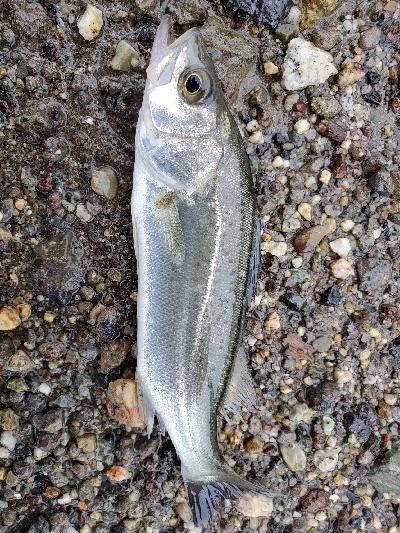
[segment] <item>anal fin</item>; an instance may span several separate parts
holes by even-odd
[[[226,410],[235,413],[240,413],[240,408],[243,407],[250,410],[256,406],[256,397],[250,372],[248,368],[246,355],[242,346],[239,348],[225,395],[221,410],[223,414]]]

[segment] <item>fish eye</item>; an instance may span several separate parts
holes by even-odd
[[[193,71],[184,74],[181,84],[181,94],[182,96],[188,104],[198,104],[205,100],[211,92],[212,86],[211,79],[206,71]]]

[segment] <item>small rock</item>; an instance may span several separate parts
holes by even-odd
[[[276,29],[274,33],[274,37],[278,39],[283,43],[286,44],[294,38],[298,33],[298,28],[297,24],[280,24]]]
[[[292,3],[287,0],[270,0],[267,2],[255,2],[252,0],[228,0],[227,7],[229,10],[242,12],[248,15],[255,20],[268,25],[275,29],[288,13]]]
[[[157,450],[159,446],[159,443],[157,439],[150,439],[146,436],[138,439],[135,442],[135,450],[139,453],[141,458],[144,459],[154,454]]]
[[[344,370],[335,369],[333,374],[334,380],[340,384],[344,384],[349,382],[353,380],[353,375],[350,371]]]
[[[315,126],[316,131],[317,131],[322,135],[326,136],[335,141],[341,144],[347,137],[347,133],[345,129],[340,126],[334,121],[331,119],[325,118]]]
[[[337,85],[340,87],[346,87],[353,84],[357,82],[365,76],[365,73],[362,68],[359,64],[353,64],[353,63],[346,66],[339,74],[337,80]]]
[[[300,119],[293,125],[294,129],[298,134],[302,134],[309,130],[311,126],[308,120],[306,119]]]
[[[126,309],[122,303],[116,303],[116,304],[105,307],[100,313],[97,318],[96,331],[99,336],[106,342],[110,342],[116,338],[120,334],[120,330],[125,319]]]
[[[322,295],[322,302],[327,305],[330,306],[335,306],[339,303],[341,299],[341,295],[339,290],[334,286],[330,286]]]
[[[347,233],[351,231],[354,227],[355,226],[355,222],[351,220],[345,220],[340,223],[341,230]]]
[[[84,39],[89,41],[92,40],[98,36],[102,28],[103,24],[103,16],[102,11],[93,5],[88,4],[84,13],[80,18],[77,23],[77,25],[79,32]]]
[[[330,448],[325,449],[317,450],[314,455],[314,463],[316,467],[323,472],[330,472],[334,471],[337,465],[338,461],[338,451]]]
[[[50,137],[45,140],[43,147],[42,156],[46,161],[55,162],[61,161],[69,155],[70,149],[68,141],[63,137]]]
[[[139,64],[139,55],[137,51],[125,40],[121,40],[118,44],[115,53],[114,57],[111,62],[110,65],[113,70],[120,71],[128,71],[132,67],[137,67]]]
[[[97,448],[97,443],[96,434],[88,433],[84,434],[76,437],[77,444],[78,448],[82,450],[85,453],[90,453],[94,452]]]
[[[325,118],[332,118],[339,114],[342,109],[342,106],[336,98],[332,96],[324,96],[320,97],[313,97],[311,100],[311,110],[315,113]]]
[[[337,70],[333,63],[333,58],[329,53],[321,50],[302,38],[298,37],[290,41],[282,68],[283,75],[282,78],[282,84],[286,90],[295,90],[302,89],[311,85],[318,85],[326,81],[332,75],[337,73]]]
[[[322,427],[325,434],[325,435],[329,436],[332,433],[335,426],[335,423],[333,419],[328,416],[323,416],[322,419]]]
[[[335,179],[342,179],[347,176],[346,154],[342,153],[341,153],[334,159],[331,165],[332,170],[332,174]]]
[[[324,27],[318,27],[313,29],[311,36],[313,43],[318,47],[324,50],[329,50],[342,41],[342,36],[341,32]]]
[[[372,466],[370,473],[367,475],[368,479],[377,490],[383,493],[389,493],[393,492],[400,496],[400,447],[396,446],[391,450],[389,450],[381,461]]]
[[[113,341],[109,344],[103,344],[101,347],[100,372],[106,374],[114,368],[119,367],[125,359],[131,348],[131,343],[126,339],[120,339]]]
[[[123,481],[131,478],[131,474],[130,471],[125,468],[121,466],[114,466],[112,467],[106,471],[106,476],[111,480],[109,481],[118,482]]]
[[[249,136],[248,141],[254,144],[263,144],[265,141],[264,137],[261,130],[257,129],[259,130],[257,130]]]
[[[264,69],[265,73],[270,75],[274,75],[279,73],[279,68],[273,63],[274,62],[268,61],[264,63]]]
[[[287,252],[287,244],[284,242],[278,242],[274,241],[270,241],[261,243],[261,250],[266,252],[279,258],[285,256]]]
[[[9,408],[5,408],[5,409],[0,410],[0,427],[2,430],[11,431],[18,428],[18,418],[13,411]]]
[[[185,502],[179,502],[176,506],[175,508],[176,512],[180,517],[184,523],[189,523],[192,519],[192,512],[189,505]]]
[[[311,392],[309,400],[309,405],[313,408],[319,411],[324,412],[328,410],[331,406],[337,402],[337,396],[339,392],[339,388],[335,382],[330,380],[326,380],[321,382],[318,386],[314,388]]]
[[[299,403],[294,406],[291,410],[289,414],[289,418],[293,423],[298,424],[303,421],[306,422],[310,420],[314,415],[315,411],[311,409],[304,403]]]
[[[48,360],[60,359],[65,351],[65,347],[63,343],[59,341],[53,341],[47,342],[39,346],[39,355]]]
[[[359,40],[359,45],[362,50],[369,50],[375,48],[379,45],[381,36],[381,29],[377,26],[373,26],[367,30],[362,33]]]
[[[343,424],[349,436],[352,433],[356,434],[359,440],[366,440],[371,435],[374,426],[376,426],[378,422],[378,417],[373,407],[366,403],[361,403],[352,409],[344,413],[343,418]]]
[[[373,90],[363,95],[365,100],[373,106],[375,107],[379,105],[380,105],[382,98],[380,94],[377,91]],[[390,128],[389,126],[389,130],[390,132]]]
[[[310,489],[301,499],[301,506],[304,513],[314,513],[319,510],[328,508],[330,504],[329,496],[328,493],[321,489]]]
[[[85,223],[89,221],[93,218],[93,216],[87,209],[84,204],[78,204],[76,208],[76,215],[81,221]]]
[[[9,379],[7,383],[7,387],[8,389],[18,393],[19,392],[24,392],[28,390],[29,388],[24,379],[22,378],[12,377],[14,378]]]
[[[118,189],[118,184],[116,176],[113,169],[108,166],[102,168],[97,171],[93,171],[91,181],[91,186],[94,192],[100,195],[105,197],[110,200],[114,199],[117,193]]]
[[[16,310],[12,308],[2,308],[0,311],[0,331],[8,331],[16,329],[21,323],[21,320]]]
[[[305,306],[306,302],[306,299],[302,297],[298,294],[294,292],[288,292],[283,295],[282,295],[280,299],[284,304],[293,309],[297,311],[301,311],[301,309]]]
[[[322,337],[318,337],[315,341],[313,341],[312,345],[318,352],[323,353],[328,352],[331,346],[332,342],[330,338],[325,336],[320,336]]]
[[[351,245],[349,239],[345,238],[339,238],[335,240],[330,242],[329,245],[332,251],[341,257],[347,257],[351,250]]]
[[[18,350],[9,360],[7,364],[7,369],[11,372],[24,373],[34,369],[35,366],[31,358],[22,350]]]
[[[369,177],[368,183],[371,189],[382,196],[400,198],[400,178],[397,171],[389,171],[385,169],[381,169],[376,173]]]
[[[275,330],[279,329],[280,327],[280,318],[277,312],[271,312],[267,317],[264,323],[264,327],[266,331]]]
[[[359,279],[359,289],[368,293],[386,287],[392,277],[392,261],[375,258],[364,258],[357,261],[357,271]]]
[[[11,451],[13,451],[18,441],[18,438],[16,434],[12,431],[7,430],[2,432],[0,439],[0,444],[6,448]]]
[[[263,494],[254,495],[249,492],[245,492],[242,498],[235,502],[235,508],[244,516],[250,518],[264,517],[268,517],[272,514],[273,508],[273,500],[267,496]]]
[[[109,416],[117,420],[121,423],[129,427],[144,428],[146,425],[144,421],[140,418],[138,400],[138,390],[136,381],[129,379],[120,379],[109,383],[107,399],[107,407]]]
[[[50,410],[43,414],[37,414],[32,417],[32,422],[35,427],[41,431],[49,433],[55,433],[63,428],[63,411],[59,408],[50,409]]]
[[[258,454],[262,453],[265,444],[262,438],[258,437],[258,435],[246,440],[244,447],[247,453],[252,454]]]
[[[279,447],[282,458],[289,470],[296,472],[305,469],[307,461],[305,452],[298,443],[294,442],[292,443],[284,444],[280,444]]]
[[[350,276],[354,274],[354,270],[352,266],[347,260],[342,258],[337,260],[333,261],[330,266],[332,274],[335,278],[340,279],[345,279]]]
[[[207,11],[201,0],[190,0],[183,3],[179,0],[171,0],[168,4],[168,12],[173,15],[174,21],[178,22],[178,24],[185,25],[189,25],[202,23],[206,21],[208,17]]]
[[[295,250],[299,253],[303,253],[312,252],[315,248],[327,234],[327,228],[323,225],[317,225],[302,231],[296,236],[294,242],[294,246]]]

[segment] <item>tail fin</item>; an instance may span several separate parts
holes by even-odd
[[[282,496],[263,487],[255,485],[245,480],[234,472],[222,471],[222,475],[212,476],[206,476],[201,479],[192,480],[184,477],[190,507],[192,511],[193,521],[196,526],[201,526],[208,528],[211,522],[219,520],[220,512],[226,505],[226,500],[232,501],[237,510],[247,517],[266,517],[271,515],[273,508],[273,499]]]

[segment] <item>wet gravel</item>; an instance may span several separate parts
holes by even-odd
[[[168,8],[175,18],[178,34],[198,23],[214,58],[226,96],[241,129],[254,174],[262,224],[261,266],[255,295],[247,318],[245,341],[258,398],[257,411],[220,419],[220,446],[226,459],[240,474],[290,497],[276,504],[271,518],[245,518],[232,507],[212,530],[223,532],[395,533],[400,531],[398,460],[400,332],[399,296],[400,236],[399,114],[400,2],[275,1],[270,8],[243,0],[207,4],[206,0],[170,1]],[[169,439],[156,424],[149,440],[135,405],[136,313],[137,282],[130,215],[130,198],[135,128],[145,81],[145,70],[161,9],[155,0],[95,2],[91,15],[100,26],[85,40],[79,32],[78,21],[88,6],[79,0],[3,0],[0,9],[0,533],[105,533],[186,531],[193,528],[177,457]],[[318,73],[297,54],[305,44],[320,62]]]

